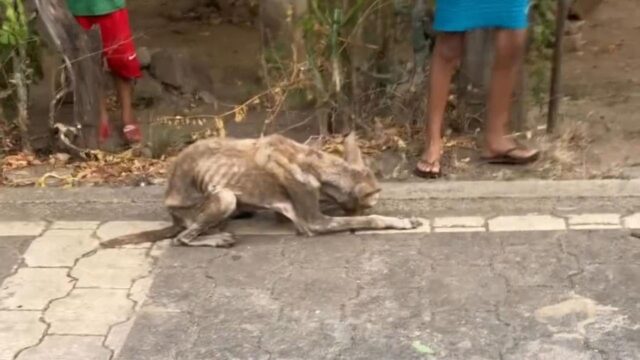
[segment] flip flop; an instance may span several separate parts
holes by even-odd
[[[426,179],[434,179],[438,178],[442,176],[442,172],[441,168],[437,171],[425,171],[421,170],[417,165],[414,169],[414,175],[418,176],[418,177]],[[438,160],[436,161],[429,162],[423,161],[419,161],[419,163],[423,163],[429,166],[429,167],[433,167],[441,161]]]
[[[522,157],[514,156],[513,153],[518,150],[522,150],[526,149],[520,146],[516,146],[504,152],[504,153],[492,156],[482,156],[481,159],[485,162],[491,164],[514,165],[523,165],[532,163],[538,160],[540,156],[540,151],[537,151],[531,155],[526,157]]]

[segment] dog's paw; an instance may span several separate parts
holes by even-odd
[[[414,218],[409,218],[408,220],[410,223],[410,228],[408,229],[415,229],[420,227],[423,225],[423,221],[421,219],[413,217]]]
[[[420,219],[416,218],[402,218],[400,222],[400,226],[396,227],[399,229],[404,230],[408,230],[415,229],[421,226],[422,226],[422,222]]]

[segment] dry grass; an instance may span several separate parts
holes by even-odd
[[[582,172],[583,177],[588,177],[586,170],[585,154],[593,139],[590,137],[589,126],[586,122],[570,121],[566,121],[558,130],[557,135],[540,137],[537,142],[539,147],[544,153],[543,165],[542,167],[544,171],[548,172],[550,178],[564,178],[566,174],[571,173]]]

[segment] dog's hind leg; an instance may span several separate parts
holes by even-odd
[[[221,232],[205,235],[204,234],[213,230],[234,213],[236,209],[237,201],[235,194],[230,190],[222,188],[216,188],[209,193],[202,205],[198,207],[198,211],[186,225],[186,229],[173,239],[173,245],[217,247],[228,247],[234,244],[234,239],[231,234]]]

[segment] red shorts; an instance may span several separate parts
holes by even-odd
[[[77,16],[75,17],[80,26],[86,30],[90,30],[93,26],[98,25],[100,29],[104,57],[110,70],[113,74],[126,79],[136,79],[142,77],[140,64],[138,60],[129,21],[128,11],[124,8],[111,13],[99,16]]]

